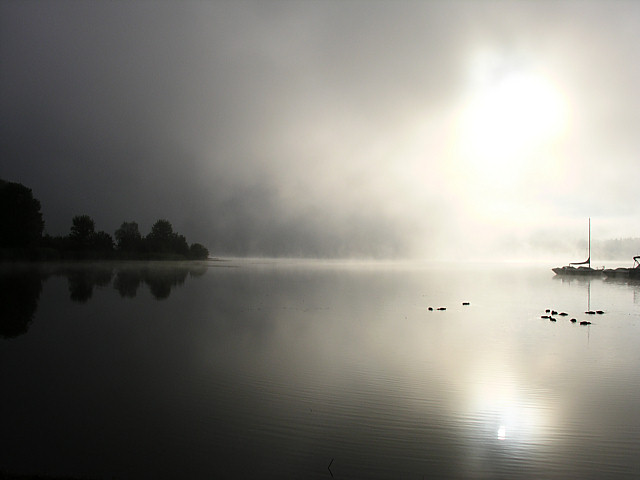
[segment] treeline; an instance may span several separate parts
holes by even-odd
[[[64,259],[153,259],[163,260],[206,259],[209,255],[207,248],[198,243],[189,244],[184,236],[174,231],[171,223],[164,219],[157,220],[147,235],[142,235],[136,222],[123,222],[112,236],[104,231],[96,231],[94,219],[87,215],[80,215],[73,217],[69,234],[65,236],[51,236],[44,233],[44,223],[39,200],[33,197],[32,190],[18,183],[0,181],[0,260],[25,259],[41,260]]]

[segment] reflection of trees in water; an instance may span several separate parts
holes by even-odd
[[[136,267],[132,266],[123,268],[117,271],[114,281],[114,287],[122,297],[132,298],[136,296],[140,285],[144,283],[148,286],[155,299],[160,300],[168,298],[173,288],[184,284],[188,276],[196,277],[201,276],[206,272],[206,267],[202,265],[195,265],[193,266],[148,266]]]
[[[126,268],[118,271],[114,280],[114,287],[122,297],[132,298],[136,296],[139,288],[142,283],[146,283],[154,297],[159,300],[168,298],[171,292],[172,288],[184,284],[187,277],[192,271],[188,268],[166,268],[162,267],[156,268]]]
[[[112,265],[106,264],[94,265],[53,265],[49,264],[19,268],[3,268],[0,272],[0,337],[12,338],[26,333],[38,307],[38,303],[44,281],[51,275],[67,277],[69,296],[73,302],[84,303],[91,299],[95,288],[113,286],[122,298],[132,298],[136,296],[141,284],[146,284],[155,299],[160,300],[168,298],[173,288],[184,284],[188,276],[197,277],[204,275],[208,268],[204,265]]]
[[[127,269],[117,271],[114,281],[114,287],[119,293],[121,297],[132,298],[136,296],[139,287],[142,282],[142,277],[138,272]]]
[[[144,280],[148,285],[153,296],[159,300],[168,298],[172,288],[184,284],[188,274],[189,273],[187,269],[160,269],[158,270],[147,270],[144,274]]]
[[[70,296],[71,300],[78,302],[85,302],[90,299],[96,286],[102,287],[107,286],[113,281],[113,286],[123,298],[134,298],[137,294],[142,283],[147,284],[154,298],[159,300],[168,298],[172,289],[183,284],[188,276],[198,277],[203,275],[206,271],[206,265],[123,265],[121,266],[80,266],[63,269],[55,273],[66,275],[68,279]]]
[[[62,274],[67,275],[69,292],[71,300],[82,303],[86,302],[92,297],[95,286],[103,287],[109,285],[113,276],[113,268],[92,268],[90,269],[70,269]]]
[[[37,309],[39,297],[41,292],[44,278],[36,268],[27,270],[13,270],[0,273],[0,335],[5,338],[12,338],[26,333]]]

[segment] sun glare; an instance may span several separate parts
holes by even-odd
[[[483,440],[495,439],[507,442],[515,446],[535,443],[545,432],[549,427],[552,420],[548,415],[548,406],[543,403],[543,399],[527,393],[514,375],[507,371],[492,371],[485,366],[471,372],[472,387],[469,393],[469,413],[474,420],[473,425],[479,438]]]
[[[473,89],[462,110],[458,147],[466,165],[482,178],[486,178],[499,183],[503,183],[515,180],[529,169],[535,161],[535,152],[562,133],[566,120],[566,110],[562,96],[550,81],[540,75],[524,71],[513,71],[502,75]]]
[[[556,82],[552,73],[533,58],[485,51],[471,58],[467,88],[459,99],[451,119],[444,170],[455,199],[460,217],[465,219],[465,226],[476,220],[480,229],[474,229],[474,236],[485,226],[487,238],[499,237],[503,228],[512,228],[516,219],[525,219],[529,223],[539,221],[544,213],[544,202],[536,201],[545,189],[537,188],[541,181],[562,165],[560,156],[565,146],[564,140],[570,132],[570,96],[565,94],[561,84]]]

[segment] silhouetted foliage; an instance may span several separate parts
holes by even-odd
[[[63,251],[70,251],[73,258],[108,258],[113,251],[114,247],[113,237],[104,231],[95,232],[95,222],[90,216],[86,215],[73,216],[71,230],[67,239],[60,242],[62,246]]]
[[[112,252],[114,248],[114,243],[113,239],[110,234],[103,231],[98,231],[94,236],[93,249],[102,254],[107,254]]]
[[[173,231],[173,227],[170,222],[164,219],[159,219],[153,226],[150,232],[145,239],[147,251],[153,253],[167,255],[175,255],[183,257],[187,257],[189,253],[189,246],[185,237]]]
[[[39,243],[44,227],[40,202],[33,195],[31,190],[22,184],[0,180],[0,248],[17,248],[34,247]]]
[[[46,234],[42,237],[41,245],[45,248],[53,249],[59,251],[66,250],[68,241],[67,243],[68,237],[54,236],[56,237]]]
[[[95,221],[87,214],[73,216],[69,235],[55,237],[48,235],[42,235],[44,224],[40,210],[40,202],[34,198],[30,189],[20,184],[0,180],[0,261],[11,260],[104,259],[112,258],[149,260],[153,259],[168,260],[207,259],[209,252],[205,247],[199,244],[188,245],[186,237],[174,231],[172,224],[166,219],[157,220],[148,235],[143,238],[136,222],[123,222],[115,233],[116,244],[111,235],[104,231],[96,231]]]
[[[121,226],[116,230],[115,234],[117,249],[122,252],[136,253],[141,251],[143,241],[141,233],[140,235],[138,224],[135,222],[123,222]]]
[[[189,246],[185,237],[185,236],[179,234],[175,234],[172,240],[172,252],[180,255],[187,256],[189,252]]]
[[[196,260],[201,259],[205,259],[209,257],[209,252],[207,248],[202,245],[198,243],[193,243],[189,249],[188,258]]]
[[[172,243],[174,236],[173,228],[170,222],[161,218],[153,224],[151,231],[146,238],[147,246],[150,251],[162,253],[168,253],[172,251]]]
[[[73,216],[71,231],[69,237],[73,248],[79,250],[86,250],[93,246],[93,244],[95,233],[95,223],[91,217],[87,215],[79,215],[74,217]]]

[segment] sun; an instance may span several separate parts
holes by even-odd
[[[562,133],[566,123],[566,108],[563,96],[548,78],[538,73],[524,70],[511,70],[494,77],[472,88],[461,110],[458,143],[458,148],[468,167],[477,174],[498,182],[512,181],[526,171],[527,163],[533,161],[532,154]]]
[[[545,79],[528,74],[516,72],[506,76],[484,91],[479,92],[471,101],[468,107],[468,136],[476,152],[483,156],[497,156],[504,157],[509,154],[515,154],[519,151],[547,139],[559,130],[563,122],[562,102],[558,93]]]

